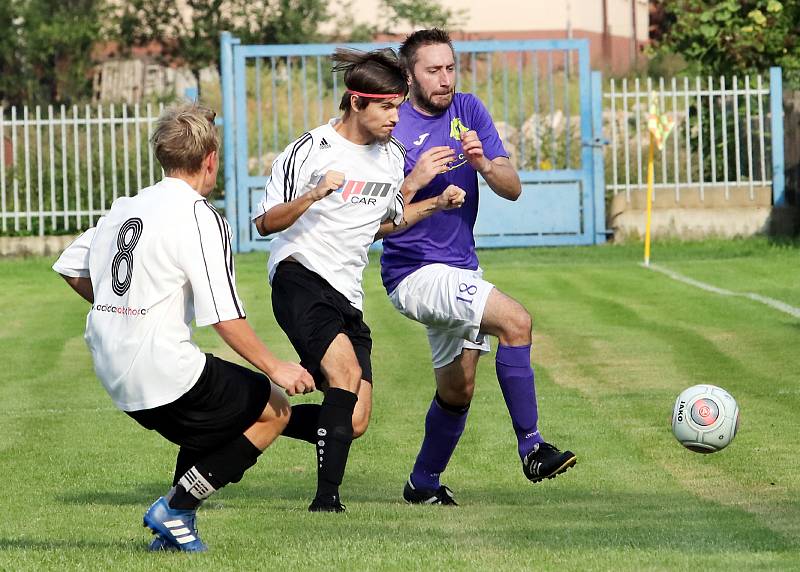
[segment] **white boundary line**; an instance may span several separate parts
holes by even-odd
[[[663,274],[675,280],[701,289],[709,292],[724,296],[743,297],[762,303],[784,313],[788,314],[796,318],[800,318],[800,308],[795,307],[778,300],[750,292],[736,292],[720,288],[682,275],[666,268],[652,264],[648,265],[641,264],[644,267]]]

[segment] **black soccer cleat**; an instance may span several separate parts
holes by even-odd
[[[576,464],[577,458],[575,454],[570,451],[566,451],[562,452],[554,446],[545,442],[536,444],[532,450],[523,458],[523,473],[531,482],[536,483],[546,479],[551,479],[564,472],[568,469]]]
[[[454,499],[452,491],[447,487],[443,485],[436,489],[428,489],[416,488],[412,483],[410,477],[404,486],[403,497],[407,503],[412,504],[445,505],[458,506],[458,503]]]
[[[308,512],[323,512],[342,513],[346,511],[346,507],[341,503],[338,495],[327,495],[323,496],[316,496],[308,508]]]

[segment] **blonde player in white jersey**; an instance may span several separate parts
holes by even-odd
[[[368,248],[379,236],[414,223],[438,211],[456,208],[462,205],[465,192],[452,185],[439,195],[404,208],[403,192],[423,186],[453,158],[450,148],[436,148],[404,182],[404,148],[390,135],[398,120],[398,108],[407,94],[407,83],[392,49],[363,52],[340,49],[334,54],[334,71],[343,71],[346,90],[340,105],[343,115],[299,137],[275,160],[264,197],[252,217],[261,236],[278,232],[271,244],[268,268],[274,314],[319,388],[326,392],[322,404],[304,404],[292,407],[292,419],[283,434],[316,444],[318,469],[317,490],[309,509],[313,512],[344,512],[339,492],[352,439],[365,433],[369,422],[372,398],[371,333],[363,318],[362,272],[368,261]]]
[[[168,109],[159,119],[151,141],[166,175],[163,180],[131,197],[117,198],[107,215],[66,249],[53,267],[76,292],[92,304],[86,323],[85,337],[93,358],[96,373],[117,406],[142,425],[180,446],[172,489],[152,505],[144,515],[144,523],[156,536],[150,550],[204,551],[207,547],[198,536],[194,515],[201,502],[226,484],[237,481],[287,425],[291,409],[279,385],[291,395],[315,390],[312,377],[299,365],[278,360],[250,329],[236,289],[229,225],[206,199],[214,188],[218,167],[218,140],[213,111],[194,105]],[[192,320],[199,326],[212,325],[225,342],[267,376],[201,352],[192,339]]]

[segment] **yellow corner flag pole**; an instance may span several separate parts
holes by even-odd
[[[650,258],[651,224],[652,212],[653,183],[654,175],[654,153],[655,139],[654,135],[650,132],[649,143],[647,179],[646,215],[645,241],[644,260],[645,266],[649,266]]]
[[[650,261],[650,253],[652,205],[654,190],[654,148],[661,150],[665,142],[674,126],[674,121],[660,111],[656,92],[651,92],[650,99],[649,113],[647,125],[649,133],[648,169],[647,180],[646,217],[645,240],[644,265],[649,267]]]

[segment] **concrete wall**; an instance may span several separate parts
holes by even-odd
[[[15,256],[51,256],[54,262],[60,254],[77,236],[63,235],[65,236],[23,237],[0,237],[0,257]]]
[[[676,201],[674,191],[658,191],[652,206],[651,235],[656,238],[702,239],[712,237],[724,237],[751,236],[759,234],[778,235],[795,235],[798,229],[798,212],[796,207],[772,208],[771,187],[755,187],[752,199],[748,188],[729,189],[730,197],[726,200],[724,188],[705,188],[702,200],[699,187],[687,188],[681,187],[680,202]],[[631,191],[630,201],[626,201],[626,193],[619,193],[613,197],[607,212],[607,228],[613,231],[614,241],[638,240],[644,237],[646,221],[646,190]]]

